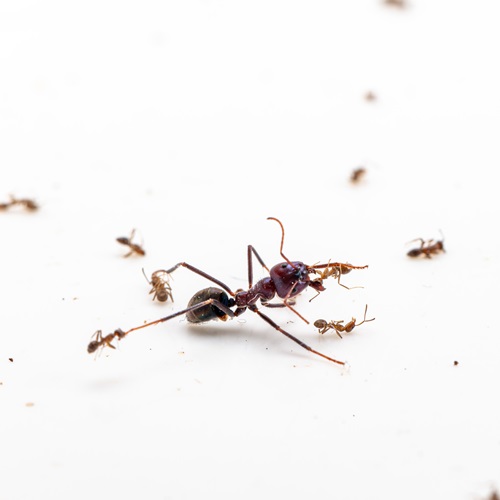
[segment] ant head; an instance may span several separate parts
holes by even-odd
[[[283,299],[293,297],[299,294],[311,284],[308,268],[304,263],[297,261],[293,262],[284,262],[276,265],[271,268],[270,273],[271,278],[275,286],[277,295]]]

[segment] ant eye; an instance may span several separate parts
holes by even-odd
[[[292,291],[292,293],[296,293],[297,292],[297,288],[295,286]]]
[[[282,269],[285,269],[287,266],[286,262],[285,264],[284,262],[281,266]]]

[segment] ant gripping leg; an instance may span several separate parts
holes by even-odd
[[[116,329],[112,334],[110,334],[103,336],[101,330],[96,331],[94,335],[95,339],[88,344],[87,350],[89,354],[96,352],[100,348],[102,348],[106,346],[115,349],[115,346],[110,343],[116,338],[121,339],[127,334],[120,329]]]
[[[153,294],[153,301],[156,299],[161,302],[165,302],[169,299],[174,302],[172,291],[169,281],[169,274],[164,270],[158,270],[152,273],[150,281],[145,273],[143,267],[142,271],[144,276],[148,282],[152,287],[149,294]]]
[[[337,280],[338,284],[343,287],[349,290],[356,288],[363,288],[358,286],[354,287],[348,287],[340,282],[341,276],[350,273],[354,269],[364,269],[368,267],[367,265],[363,266],[356,266],[346,263],[333,263],[329,262],[326,264],[317,264],[310,267],[319,274],[319,280],[322,281],[331,277]],[[318,272],[319,269],[323,269],[324,271]]]
[[[119,341],[132,332],[168,321],[174,318],[185,314],[189,321],[195,323],[205,321],[205,319],[200,319],[196,313],[200,312],[206,316],[212,314],[220,319],[227,319],[227,316],[231,317],[235,317],[235,313],[229,308],[232,304],[230,301],[228,307],[214,297],[192,305],[180,311],[154,321],[146,323],[137,327],[134,327],[126,331],[119,329],[110,334],[103,336],[101,330],[97,331],[95,335],[96,339],[90,342],[87,349],[88,353],[94,353],[98,348],[109,347],[115,349],[115,346],[111,343],[116,337]],[[208,308],[211,313],[206,313]]]

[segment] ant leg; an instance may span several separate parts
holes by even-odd
[[[358,324],[355,325],[356,327],[361,325],[366,322],[370,322],[376,319],[374,318],[367,320],[366,319],[367,309],[368,305],[366,303],[365,308],[363,321]]]
[[[290,291],[287,295],[283,300],[283,302],[284,306],[288,308],[300,318],[307,324],[310,324],[310,322],[300,314],[297,310],[292,307],[295,303],[294,299],[289,297],[290,293],[291,294],[292,290],[290,290]]]
[[[423,248],[425,244],[425,240],[422,238],[416,238],[406,243],[409,244],[418,241],[420,242],[420,249],[422,249]]]
[[[144,328],[162,323],[174,318],[188,313],[199,309],[208,305],[213,305],[222,311],[229,316],[233,318],[235,315],[233,311],[219,301],[215,299],[207,299],[207,300],[186,308],[182,310],[167,316],[151,322],[132,328],[122,334],[124,336],[134,331],[139,330]]]
[[[261,305],[265,307],[272,308],[279,308],[288,307],[283,303],[270,303],[263,301],[261,301]],[[287,302],[291,305],[295,305],[296,302],[295,299],[291,299]]]
[[[348,290],[359,288],[364,288],[361,286],[348,287],[340,282],[341,274],[342,273],[339,273],[337,281],[339,286],[340,285]]]
[[[248,265],[248,280],[249,284],[248,289],[252,288],[253,284],[253,274],[252,253],[256,257],[259,262],[266,270],[269,274],[269,270],[268,268],[260,256],[252,245],[248,245],[247,255]]]
[[[304,317],[294,308],[291,306],[296,302],[292,302],[285,298],[284,301],[284,306],[288,308],[300,318],[307,324],[310,324],[310,322]]]
[[[165,271],[167,274],[171,274],[177,269],[182,266],[199,275],[218,285],[222,288],[232,296],[234,297],[235,293],[225,284],[217,279],[204,272],[193,266],[185,262],[180,262],[171,268]]]
[[[340,361],[332,358],[315,350],[292,335],[287,332],[278,325],[270,318],[258,310],[255,305],[252,305],[248,308],[257,314],[265,321],[271,326],[305,349],[330,361],[341,365],[345,365],[345,362]]]
[[[208,299],[204,301],[167,316],[151,322],[146,323],[137,327],[134,327],[126,331],[119,329],[115,330],[113,333],[103,337],[100,330],[95,333],[93,337],[97,339],[90,342],[87,349],[89,353],[93,353],[100,347],[109,346],[107,347],[115,348],[111,343],[115,338],[122,339],[130,333],[144,328],[162,323],[174,318],[209,305],[213,305],[231,317],[235,317],[235,313],[216,299]]]

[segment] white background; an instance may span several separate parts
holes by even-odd
[[[0,6],[0,202],[12,194],[36,199],[41,209],[32,215],[18,210],[0,213],[0,499],[184,499],[203,498],[428,499],[481,500],[500,484],[500,410],[497,391],[500,372],[497,284],[499,271],[498,202],[500,79],[498,68],[500,6],[496,0],[413,0],[406,10],[387,6],[375,0],[341,1],[93,1],[79,2],[3,1]],[[279,262],[280,229],[268,216],[280,217],[286,227],[285,255],[310,264],[331,259],[370,267],[343,278],[352,291],[327,281],[327,291],[309,304],[309,290],[296,306],[309,320],[362,318],[365,303],[373,320],[340,339],[332,333],[322,337],[288,311],[267,311],[276,321],[316,349],[349,363],[345,369],[304,351],[250,312],[233,321],[190,326],[182,318],[136,333],[96,357],[85,351],[94,331],[136,326],[184,307],[193,293],[209,284],[182,268],[173,275],[174,304],[153,303],[143,274],[187,260],[236,289],[246,287],[246,246],[253,243],[269,266]],[[447,252],[429,261],[406,258],[412,238],[439,238],[442,230]],[[147,257],[125,259],[116,239],[134,228],[142,236]],[[348,182],[352,168],[366,166],[367,177],[356,187]],[[363,99],[367,90],[377,94],[374,103]],[[257,279],[266,274],[256,265]]]

